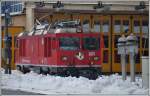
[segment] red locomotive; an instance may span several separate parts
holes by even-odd
[[[102,49],[104,45],[102,34],[98,33],[93,33],[87,32],[89,33],[80,32],[82,28],[79,25],[78,21],[61,21],[63,22],[58,22],[53,24],[47,25],[49,24],[38,25],[34,27],[32,31],[27,33],[28,32],[21,33],[18,35],[16,43],[15,58],[15,62],[17,66],[17,70],[18,69],[24,72],[30,71],[32,70],[41,73],[46,73],[58,75],[69,76],[67,75],[77,76],[96,77],[100,74],[101,65],[102,61]]]

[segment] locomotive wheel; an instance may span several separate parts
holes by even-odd
[[[50,69],[47,67],[42,67],[41,69],[41,73],[45,75],[49,73]]]
[[[66,71],[66,75],[69,76],[75,77],[74,76],[78,78],[79,76],[79,71],[75,68],[68,68]]]
[[[24,66],[22,66],[21,70],[25,75],[26,71],[26,70]]]
[[[16,68],[18,71],[21,71],[21,66],[17,65]]]
[[[21,70],[24,74],[30,72],[30,71],[29,67],[25,66],[22,66]]]
[[[23,70],[23,66],[17,65],[16,68],[17,70],[23,73],[25,73],[24,68]]]
[[[98,76],[97,72],[92,71],[91,70],[89,79],[95,80],[99,77]]]

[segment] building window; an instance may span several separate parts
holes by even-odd
[[[116,35],[114,38],[114,47],[117,48],[118,46],[117,47],[118,39],[122,36]]]
[[[149,40],[149,38],[147,37],[142,36],[142,48],[148,48]]]
[[[109,37],[107,36],[103,36],[104,40],[104,48],[108,48],[109,44]]]
[[[121,59],[120,56],[117,51],[118,51],[117,49],[115,52],[114,50],[115,59],[114,57],[114,62],[117,63],[121,63]]]
[[[122,55],[118,54],[118,50],[115,50],[114,53],[115,55],[114,62],[117,63],[121,64],[121,56]],[[127,65],[128,63],[129,65],[129,55],[126,55],[125,61]]]
[[[129,31],[129,20],[123,20],[123,31],[124,33],[128,33]]]
[[[104,50],[103,53],[103,63],[108,63],[109,59],[109,57],[108,50]]]
[[[127,53],[126,58],[126,64],[129,64],[129,55]]]
[[[107,20],[105,21],[103,21],[103,27],[102,25],[103,31],[104,32],[109,32],[109,21]]]
[[[135,20],[134,23],[134,32],[136,33],[140,33],[140,21]]]
[[[119,20],[115,20],[114,29],[115,34],[116,33],[120,33],[121,31],[121,21]]]
[[[89,20],[84,20],[83,23],[83,32],[89,32],[90,30],[90,24]]]
[[[23,12],[23,8],[24,4],[23,2],[15,1],[3,1],[1,4],[1,10],[2,14],[4,14],[6,9],[9,9],[10,13],[14,14],[12,13],[18,13],[18,14],[22,12]]]
[[[137,36],[138,48],[140,48],[140,36]]]
[[[137,55],[135,55],[135,61],[136,63],[140,63],[140,54],[139,51]]]
[[[100,32],[100,20],[94,20],[94,32]]]
[[[144,33],[148,33],[148,20],[146,21],[142,21],[142,32]]]
[[[19,12],[23,11],[23,6],[22,8],[23,4],[21,3],[15,3],[17,4],[10,5],[10,9],[12,9],[11,12]]]
[[[149,56],[149,54],[148,50],[144,50],[146,51],[142,51],[142,56]]]

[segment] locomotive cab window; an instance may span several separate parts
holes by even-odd
[[[98,50],[100,48],[100,44],[98,43],[100,43],[100,39],[99,38],[91,37],[87,37],[83,38],[83,48],[86,50]]]
[[[77,37],[63,37],[59,39],[59,41],[60,49],[67,50],[78,50],[80,47],[80,39]]]

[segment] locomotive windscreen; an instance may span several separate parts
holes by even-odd
[[[99,38],[91,37],[86,37],[84,38],[83,39],[83,48],[86,50],[98,50],[100,47],[100,39]]]
[[[77,37],[63,37],[59,39],[59,41],[60,49],[67,50],[78,50],[80,47],[80,39]]]

